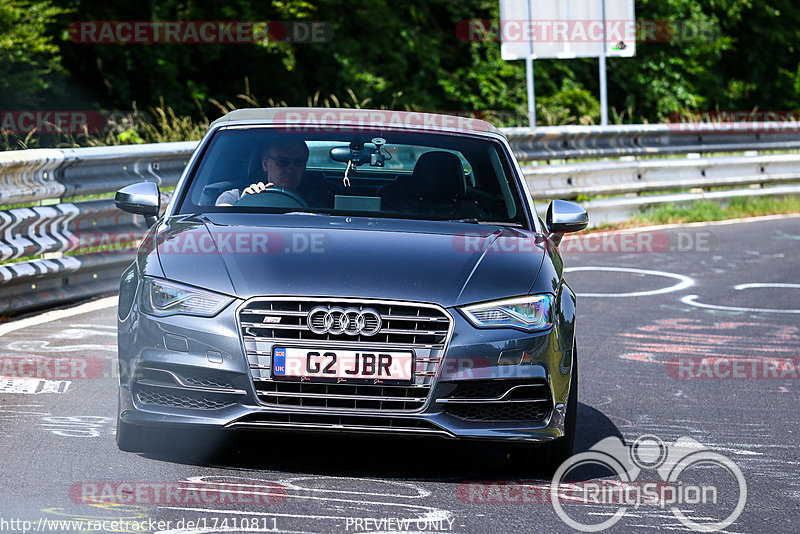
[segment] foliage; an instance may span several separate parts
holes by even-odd
[[[0,110],[28,109],[40,103],[53,87],[62,71],[58,45],[53,43],[53,34],[48,32],[55,18],[65,14],[66,10],[53,6],[49,0],[0,0]]]
[[[100,138],[26,139],[26,135],[0,134],[0,144],[10,147],[107,142],[135,143],[196,137],[206,124],[231,108],[258,105],[337,105],[450,112],[475,112],[503,126],[528,124],[524,62],[502,60],[497,40],[464,40],[457,28],[467,20],[498,20],[498,0],[372,0],[367,4],[344,0],[274,0],[270,2],[231,0],[223,4],[163,0],[156,2],[65,0],[0,0],[0,109],[68,109],[117,110],[126,113],[145,108],[150,116],[134,125],[112,123]],[[676,31],[655,42],[638,42],[635,58],[608,58],[609,114],[613,122],[664,122],[671,114],[688,110],[792,110],[800,106],[800,6],[793,0],[636,0],[636,17]],[[93,44],[72,41],[68,29],[75,21],[300,21],[324,23],[333,34],[328,42],[298,43],[275,39],[249,44]],[[597,59],[547,60],[535,61],[537,113],[540,124],[598,124],[600,119]]]

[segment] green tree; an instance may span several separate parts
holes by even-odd
[[[0,110],[29,109],[41,103],[46,98],[46,94],[56,89],[63,71],[61,64],[58,46],[54,44],[52,33],[47,33],[55,19],[66,11],[52,5],[48,0],[0,0]]]
[[[180,115],[205,112],[212,119],[221,112],[212,102],[305,105],[315,94],[332,103],[345,101],[355,105],[447,111],[479,111],[505,125],[527,124],[524,61],[502,61],[497,40],[469,41],[458,35],[459,24],[472,19],[498,20],[498,0],[372,0],[366,3],[349,0],[273,0],[269,2],[230,0],[223,4],[178,0],[108,0],[102,3],[86,0],[0,0],[0,23],[4,32],[0,38],[0,83],[5,90],[1,96],[27,108],[51,94],[60,59],[50,39],[57,38],[62,63],[68,73],[62,105],[113,110],[147,109],[163,102]],[[636,16],[677,30],[657,42],[639,42],[635,58],[609,58],[609,105],[628,122],[659,122],[676,111],[726,109],[795,109],[800,102],[800,9],[795,0],[636,0]],[[323,21],[334,31],[331,41],[313,44],[276,41],[247,44],[85,44],[64,37],[73,21],[248,21]],[[536,96],[541,120],[552,123],[599,123],[597,59],[536,61]],[[239,98],[248,80],[247,99]]]

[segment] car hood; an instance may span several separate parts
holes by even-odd
[[[254,225],[217,225],[208,220],[183,220],[166,222],[159,230],[158,255],[165,276],[170,279],[244,298],[261,295],[325,296],[406,300],[436,303],[446,307],[529,293],[543,261],[544,250],[536,233],[507,227],[447,223],[418,225],[404,221],[380,225],[328,223],[285,227]]]

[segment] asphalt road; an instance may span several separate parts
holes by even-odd
[[[650,502],[601,498],[619,477],[596,465],[581,465],[570,476],[573,500],[562,506],[567,518],[557,513],[549,498],[549,482],[518,468],[499,447],[438,441],[251,435],[219,447],[212,438],[188,437],[169,452],[145,454],[120,453],[114,442],[116,403],[114,308],[108,306],[78,314],[70,308],[24,322],[0,324],[0,353],[3,375],[13,375],[15,362],[34,356],[48,373],[46,358],[61,358],[44,380],[0,378],[0,459],[0,531],[107,532],[432,532],[571,532],[580,523],[599,523],[622,511],[611,531],[690,530],[685,521],[715,522],[734,514],[741,494],[736,467],[747,485],[743,510],[726,532],[798,532],[800,519],[800,435],[798,363],[800,354],[800,217],[749,222],[655,230],[605,238],[595,236],[564,243],[567,278],[578,293],[578,337],[580,376],[577,452],[590,459],[594,445],[607,437],[638,445],[632,456],[642,468],[626,488],[674,491]],[[689,462],[676,481],[658,471],[659,451],[704,453],[706,462]],[[167,490],[176,485],[197,491],[176,496]],[[680,437],[695,440],[686,448],[672,446]],[[85,502],[85,495],[106,495],[100,502]],[[669,495],[681,495],[681,502],[666,504]],[[698,487],[705,501],[697,502]],[[138,522],[114,525],[115,520]]]

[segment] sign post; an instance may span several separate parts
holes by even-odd
[[[608,123],[607,84],[607,71],[606,64],[607,46],[606,15],[605,0],[601,0],[602,26],[602,46],[600,47],[599,66],[600,103],[601,115],[601,125],[605,127]]]
[[[526,58],[526,79],[529,121],[529,125],[531,129],[535,128],[536,124],[535,93],[535,89],[534,68],[533,63],[534,57],[532,40],[529,40],[528,47],[528,52]],[[526,19],[531,21],[532,9],[531,2],[526,0],[527,15]]]
[[[634,13],[634,0],[500,0],[500,15],[501,55],[503,60],[525,60],[530,128],[535,128],[536,121],[533,60],[547,58],[566,59],[584,57],[599,57],[599,73],[601,120],[602,125],[608,124],[607,83],[606,57],[631,57],[635,56],[636,34],[636,23]]]

